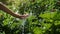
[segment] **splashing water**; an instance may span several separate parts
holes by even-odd
[[[21,20],[23,21],[21,25],[22,25],[22,34],[24,34],[24,30],[26,19]]]

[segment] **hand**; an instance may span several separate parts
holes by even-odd
[[[20,19],[24,19],[28,17],[30,15],[28,14],[24,14],[20,16]]]

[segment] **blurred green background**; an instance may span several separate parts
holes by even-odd
[[[0,11],[0,34],[60,34],[60,0],[0,0],[0,2],[4,3],[8,8],[12,10],[16,13],[22,14],[27,13],[29,14],[29,17],[25,19],[22,19],[16,18],[6,13],[1,10]]]

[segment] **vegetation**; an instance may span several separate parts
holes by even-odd
[[[7,5],[8,8],[12,10],[16,13],[22,14],[27,13],[29,14],[29,17],[25,19],[20,19],[12,16],[6,13],[1,10],[0,11],[0,34],[24,34],[22,33],[27,34],[60,34],[60,0],[0,0],[0,2],[5,3],[3,4]]]

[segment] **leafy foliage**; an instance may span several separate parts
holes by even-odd
[[[3,34],[23,34],[21,33],[30,34],[60,34],[60,0],[0,0],[0,2],[2,2],[6,4],[8,8],[12,9],[14,12],[24,14],[25,13],[29,13],[29,17],[25,19],[19,19],[12,16],[4,12],[3,13],[0,9],[0,33]],[[24,24],[24,28],[23,30],[23,26]],[[23,31],[24,29],[24,33]]]

